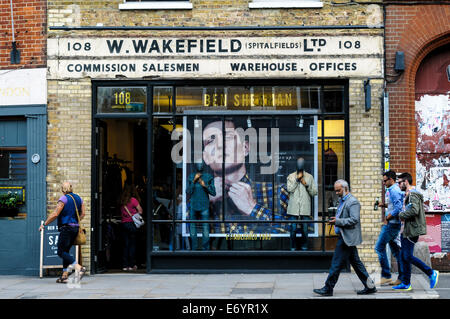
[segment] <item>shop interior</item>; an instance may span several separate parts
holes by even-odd
[[[99,215],[100,233],[98,246],[103,270],[109,272],[122,271],[123,237],[121,223],[120,199],[125,185],[130,184],[136,188],[139,202],[145,213],[147,204],[146,199],[147,189],[146,185],[147,173],[147,121],[140,119],[106,119],[99,122],[100,133],[99,150]],[[144,228],[139,228],[136,235],[136,261],[139,271],[145,271],[146,255],[146,233]]]

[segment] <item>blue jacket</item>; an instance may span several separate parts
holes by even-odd
[[[188,181],[187,194],[191,195],[190,196],[190,208],[197,211],[203,211],[209,209],[209,194],[215,197],[216,193],[214,184],[214,180],[213,176],[207,173],[202,173],[201,178],[205,182],[206,188],[202,187],[199,182],[193,182],[196,173],[189,174]]]
[[[388,216],[390,213],[393,218],[389,220],[389,223],[396,223],[400,224],[399,214],[403,211],[403,204],[404,194],[400,189],[397,183],[386,189],[386,196],[385,196],[388,207],[385,213],[385,216]]]

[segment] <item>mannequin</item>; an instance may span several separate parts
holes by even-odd
[[[188,185],[187,192],[190,196],[190,220],[209,220],[209,195],[215,196],[216,193],[212,175],[204,172],[204,165],[202,161],[194,164],[195,172],[190,174],[188,178]],[[205,250],[209,249],[209,228],[211,226],[207,223],[202,223],[202,249]],[[190,223],[190,234],[192,242],[192,251],[197,249],[197,223]]]
[[[303,221],[310,220],[312,216],[312,198],[318,194],[316,181],[315,183],[313,176],[304,170],[305,166],[305,162],[304,158],[300,157],[296,161],[296,171],[290,174],[287,179],[287,190],[289,193],[289,200],[287,212],[290,220],[301,220]],[[308,223],[303,223],[293,223],[290,230],[291,246],[291,250],[296,250],[296,236],[297,230],[299,227],[301,234],[301,250],[308,250]]]

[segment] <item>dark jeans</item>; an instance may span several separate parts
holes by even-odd
[[[375,247],[375,250],[378,255],[379,260],[381,267],[381,276],[384,278],[391,278],[391,274],[386,249],[387,244],[389,244],[392,253],[396,259],[398,265],[399,279],[403,281],[403,272],[402,261],[400,255],[400,248],[395,241],[398,236],[401,228],[401,224],[388,223],[388,224],[383,226],[379,235],[379,237]]]
[[[365,267],[359,257],[358,252],[356,246],[347,246],[340,235],[332,259],[332,263],[330,268],[328,277],[325,283],[326,288],[331,291],[333,290],[338,280],[341,271],[345,266],[348,260],[358,277],[366,288],[372,288],[373,284]],[[368,287],[368,281],[372,282],[371,283],[370,287]]]
[[[127,223],[122,223],[123,227],[123,267],[134,267],[136,264],[136,235],[137,229],[133,222],[125,222]]]
[[[408,238],[401,236],[401,254],[403,266],[403,275],[402,282],[406,285],[410,285],[411,273],[411,263],[417,267],[425,273],[426,275],[431,276],[433,272],[431,268],[419,259],[413,255],[415,243],[418,241],[418,237]]]
[[[296,238],[297,230],[300,230],[301,236],[300,241],[301,249],[303,250],[307,250],[308,248],[308,227],[309,223],[302,223],[298,224],[296,223],[292,223],[290,229],[290,234],[291,250],[295,250],[296,248]],[[293,215],[289,216],[289,220],[301,220],[303,221],[312,219],[308,216],[291,216]]]
[[[209,229],[210,225],[207,223],[202,223],[202,249],[204,250],[208,250],[209,248]],[[190,219],[195,220],[208,220],[209,218],[209,209],[208,209],[201,211],[197,211],[191,208],[190,213]],[[196,250],[197,248],[197,225],[199,224],[194,223],[190,223],[190,234],[192,242],[192,250]]]
[[[70,264],[74,264],[75,260],[74,256],[70,255],[70,250],[78,233],[79,227],[61,226],[59,229],[60,232],[58,240],[58,247],[57,254],[63,261],[63,269],[66,270]]]

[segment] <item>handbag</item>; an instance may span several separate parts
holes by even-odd
[[[75,239],[73,244],[76,245],[85,245],[87,240],[86,237],[86,231],[81,225],[78,209],[76,204],[75,200],[72,195],[68,194],[72,199],[74,202],[75,207],[79,226],[79,230],[77,235]]]
[[[133,215],[131,214],[126,206],[126,204],[124,207],[128,214],[131,216],[134,223],[137,229],[144,225],[145,222],[144,221],[141,215],[142,214],[137,213]]]

